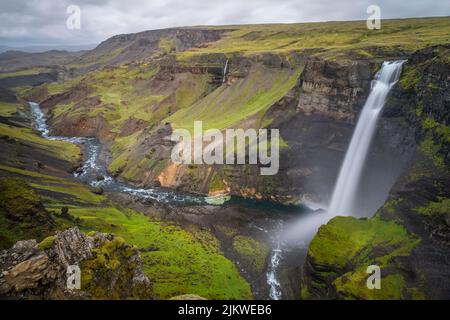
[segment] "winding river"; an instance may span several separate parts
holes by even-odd
[[[286,206],[280,205],[267,201],[261,201],[241,198],[232,196],[228,198],[199,196],[157,187],[147,188],[141,188],[118,181],[109,175],[105,165],[101,164],[99,157],[101,150],[101,144],[97,139],[88,137],[76,137],[54,136],[50,135],[50,131],[46,122],[46,118],[38,103],[29,102],[32,114],[37,129],[45,139],[64,141],[79,145],[83,151],[83,161],[82,166],[73,173],[74,177],[93,187],[100,187],[105,191],[126,193],[143,200],[151,200],[172,205],[186,206],[193,205],[223,205],[225,200],[227,205],[255,210],[266,213],[275,212],[297,212],[307,210],[307,208],[299,206]],[[281,230],[283,225],[282,221],[277,220],[274,230],[268,230],[252,222],[248,227],[253,227],[264,233],[271,233],[275,231],[271,237],[271,251],[268,260],[266,279],[266,284],[268,287],[268,297],[275,300],[282,298],[282,287],[278,278],[279,269],[283,259],[284,250],[278,235]]]
[[[162,188],[155,187],[149,188],[140,188],[124,183],[118,181],[112,178],[108,173],[105,166],[101,165],[98,160],[101,149],[101,144],[96,138],[80,137],[50,136],[45,116],[38,103],[29,102],[32,114],[35,120],[36,126],[41,135],[47,139],[64,141],[74,143],[80,146],[84,153],[84,161],[82,166],[74,172],[74,176],[93,187],[100,187],[106,191],[113,192],[121,192],[128,193],[143,199],[149,199],[164,203],[179,204],[214,204],[214,198],[198,196],[174,191]]]

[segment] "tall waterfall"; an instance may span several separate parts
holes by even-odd
[[[372,88],[360,115],[336,183],[328,210],[319,213],[315,212],[302,217],[288,227],[283,232],[282,238],[284,241],[298,244],[307,248],[310,241],[314,236],[321,225],[326,224],[329,220],[338,215],[351,216],[356,216],[360,215],[353,208],[360,178],[364,165],[376,127],[377,121],[380,115],[386,99],[389,92],[398,80],[401,72],[401,68],[404,61],[394,61],[392,62],[384,62],[380,70],[376,75],[372,84]]]
[[[377,122],[380,115],[388,94],[399,78],[404,61],[395,61],[391,62],[384,62],[380,70],[375,77],[370,94],[366,101],[359,118],[336,183],[334,189],[328,212],[332,215],[354,215],[353,207],[362,171],[375,131]]]

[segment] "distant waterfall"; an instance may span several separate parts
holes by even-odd
[[[228,68],[228,64],[229,60],[227,59],[224,66],[223,73],[222,83],[223,85],[226,81],[226,77]]]
[[[370,94],[366,101],[359,118],[348,149],[336,183],[334,189],[328,212],[331,216],[340,215],[354,215],[353,208],[360,178],[370,145],[374,135],[378,119],[380,115],[388,94],[400,77],[402,65],[405,61],[395,61],[391,62],[384,62],[380,70],[375,77]]]

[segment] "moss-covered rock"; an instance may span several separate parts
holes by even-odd
[[[377,299],[397,299],[406,297],[407,291],[412,289],[405,283],[403,271],[397,264],[400,257],[406,257],[410,255],[411,251],[420,241],[418,237],[409,233],[403,226],[392,221],[382,220],[378,215],[370,219],[358,219],[350,217],[337,217],[331,220],[328,224],[321,227],[318,233],[311,243],[308,252],[308,271],[314,280],[306,282],[302,291],[320,297],[324,296],[342,298]],[[382,290],[369,290],[366,285],[368,276],[366,271],[369,265],[376,265],[381,268],[382,276],[381,280]]]
[[[38,244],[33,240],[19,241],[13,247],[2,252],[0,256],[0,271],[3,275],[0,279],[0,294],[5,297],[28,299],[35,298],[48,299],[151,299],[153,295],[152,286],[149,279],[144,275],[141,268],[142,264],[138,250],[134,247],[126,244],[124,240],[111,234],[96,233],[91,236],[85,235],[75,227],[48,237]],[[81,288],[67,289],[67,265],[75,265],[81,268]]]
[[[51,248],[52,245],[56,238],[55,236],[49,236],[44,239],[38,244],[38,248],[43,251],[44,251]]]
[[[83,290],[87,292],[95,299],[149,299],[153,296],[153,292],[148,280],[140,282],[135,282],[134,278],[146,278],[140,269],[141,260],[137,248],[126,244],[123,238],[119,237],[106,237],[102,234],[96,233],[94,236],[94,242],[100,242],[100,245],[93,250],[94,258],[83,261],[80,266],[82,273],[81,281]]]
[[[450,109],[448,98],[450,65],[448,59],[449,45],[426,48],[413,54],[407,61],[400,83],[393,91],[393,99],[389,100],[385,109],[388,115],[399,117],[415,131],[415,151],[408,167],[393,187],[388,200],[372,219],[356,219],[348,217],[337,217],[321,228],[309,247],[307,262],[303,270],[302,297],[314,298],[399,299],[448,298],[450,294],[450,286],[447,280],[450,275],[448,264],[450,253],[448,249],[450,242],[450,212],[449,207],[450,191]],[[369,290],[365,284],[368,276],[366,269],[371,263],[381,267],[381,290]]]
[[[2,178],[0,181],[0,248],[5,248],[11,246],[15,241],[29,237],[34,237],[40,240],[54,231],[56,223],[50,212],[45,209],[38,194],[23,180],[15,178]]]
[[[237,253],[244,263],[249,265],[257,273],[262,273],[265,269],[269,252],[269,249],[267,245],[257,241],[252,238],[244,236],[238,235],[233,238],[233,248]]]

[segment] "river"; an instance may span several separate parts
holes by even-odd
[[[73,173],[74,177],[93,187],[100,187],[107,192],[128,194],[143,200],[150,200],[175,206],[184,206],[188,207],[194,205],[203,206],[211,205],[219,207],[232,208],[234,215],[237,211],[241,215],[249,217],[258,217],[251,221],[245,220],[246,227],[267,235],[270,252],[267,263],[264,284],[266,288],[262,290],[264,294],[256,294],[260,298],[279,299],[283,298],[283,290],[279,274],[284,259],[292,250],[283,244],[279,236],[282,231],[287,220],[298,214],[312,210],[303,206],[286,206],[272,202],[255,200],[232,196],[228,197],[210,197],[190,194],[159,187],[142,188],[118,181],[109,175],[105,164],[99,160],[102,145],[97,139],[88,137],[77,137],[55,136],[51,135],[47,124],[45,115],[37,103],[29,102],[36,128],[45,139],[65,141],[79,145],[83,152],[83,161],[81,166]],[[239,269],[245,273],[238,261],[235,261]]]

